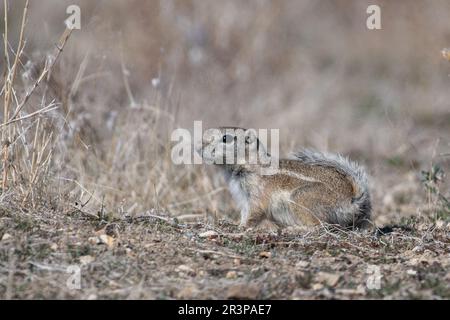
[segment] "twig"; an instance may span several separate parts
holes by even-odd
[[[39,269],[47,271],[52,271],[67,272],[67,268],[59,266],[47,265],[42,264],[37,262],[29,261],[31,262],[27,262],[31,265],[38,268]]]
[[[44,114],[48,112],[52,111],[59,108],[60,107],[53,105],[55,104],[51,104],[47,106],[34,112],[29,114],[22,117],[11,120],[10,120],[6,123],[4,123],[0,124],[0,128],[1,128],[7,125],[20,121],[28,119],[36,115],[40,114]]]
[[[87,189],[76,180],[67,178],[60,177],[61,180],[72,182],[78,185],[82,190],[83,191],[90,195],[91,197],[92,198],[100,204],[103,202],[101,200],[94,196],[94,193],[89,192]]]
[[[186,248],[187,250],[195,252],[202,254],[214,254],[231,258],[236,259],[246,260],[255,261],[260,261],[255,259],[242,256],[240,256],[219,251],[209,250],[198,249],[190,248]]]
[[[68,28],[64,32],[56,46],[55,54],[52,56],[50,64],[48,64],[48,59],[45,65],[44,69],[37,80],[35,82],[32,87],[27,93],[25,97],[16,109],[15,112],[11,118],[10,121],[15,119],[19,113],[26,104],[36,89],[42,81],[48,74],[53,68],[58,58],[66,44],[67,41],[71,34],[73,30]]]
[[[19,39],[18,48],[15,54],[14,62],[10,71],[9,68],[8,41],[7,24],[8,26],[8,15],[7,13],[8,9],[7,2],[8,1],[4,0],[4,7],[5,13],[4,17],[5,29],[4,44],[5,56],[7,57],[8,65],[7,64],[8,71],[5,75],[4,110],[4,124],[9,121],[9,112],[11,99],[11,95],[17,71],[17,66],[19,62],[19,58],[22,52],[24,44],[23,37],[26,23],[28,8],[29,0],[26,1],[23,13]],[[3,154],[3,171],[2,190],[5,190],[7,186],[8,171],[9,167],[8,165],[9,149],[9,140],[12,133],[8,127],[8,138],[5,137],[5,134],[2,130]]]

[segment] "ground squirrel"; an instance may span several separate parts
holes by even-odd
[[[258,139],[254,130],[248,130],[240,128],[224,127],[207,130],[203,138],[200,154],[206,163],[215,164],[223,169],[232,196],[241,211],[241,226],[249,228],[257,226],[264,220],[268,220],[280,227],[295,226],[309,226],[323,223],[336,224],[344,227],[355,228],[366,228],[370,223],[371,204],[366,174],[362,167],[342,156],[304,149],[294,154],[287,159],[278,159],[278,167],[272,175],[262,175],[260,169],[262,165],[260,161],[250,164],[249,155],[256,150],[259,155],[270,157],[262,143]],[[244,146],[245,152],[244,158],[238,158],[238,146]]]

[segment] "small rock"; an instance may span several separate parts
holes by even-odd
[[[199,237],[202,238],[214,239],[218,237],[218,233],[212,230],[210,230],[199,234]]]
[[[322,289],[325,287],[320,283],[316,283],[312,285],[312,290],[317,291]]]
[[[100,241],[100,243],[105,244],[110,248],[114,247],[115,240],[114,239],[114,238],[108,235],[104,234],[103,234],[98,237]]]
[[[180,265],[174,270],[180,273],[182,273],[187,274],[191,276],[195,276],[196,274],[195,270],[189,266],[185,265]]]
[[[258,298],[261,289],[259,285],[252,283],[254,284],[245,284],[241,283],[243,284],[236,284],[229,287],[226,294],[226,298],[229,299],[247,299],[254,300]]]
[[[321,283],[325,284],[331,287],[334,287],[338,282],[340,278],[340,275],[336,274],[329,273],[323,272],[319,272],[316,276],[316,280]]]
[[[82,265],[86,265],[94,261],[95,260],[94,257],[93,257],[89,255],[84,255],[86,256],[80,256],[79,258],[80,262]]]
[[[442,220],[437,220],[435,224],[437,229],[443,229],[445,227],[446,223]]]
[[[233,261],[234,265],[239,266],[237,265],[241,265],[241,260],[239,258],[235,258]]]
[[[228,273],[227,271],[226,278],[229,279],[236,279],[237,277],[237,272],[235,271],[229,271]]]
[[[99,237],[89,237],[88,240],[89,243],[93,245],[99,244],[100,242],[100,241]]]
[[[299,261],[296,263],[296,267],[299,268],[305,268],[309,266],[309,262],[307,261]]]
[[[58,245],[56,243],[52,243],[50,246],[50,248],[51,250],[56,251],[58,249]]]
[[[259,257],[262,258],[270,258],[272,254],[270,254],[272,253],[267,251],[263,251],[259,253]]]
[[[6,233],[3,235],[1,240],[4,241],[12,238],[12,235],[11,235],[7,233]]]
[[[417,271],[416,271],[412,269],[409,269],[405,272],[409,275],[410,275],[414,276],[417,275]]]

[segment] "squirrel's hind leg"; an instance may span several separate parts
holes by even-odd
[[[326,222],[328,209],[333,206],[333,200],[330,196],[330,191],[323,183],[317,182],[313,182],[296,189],[291,193],[290,202],[292,213],[300,220],[303,225],[318,225],[322,220]]]

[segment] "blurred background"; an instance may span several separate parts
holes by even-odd
[[[281,155],[303,146],[343,153],[366,165],[371,175],[376,215],[382,224],[399,213],[410,215],[425,212],[420,206],[431,203],[420,183],[421,170],[430,170],[435,163],[445,169],[449,167],[450,137],[450,62],[442,58],[441,50],[450,46],[450,2],[445,0],[421,1],[292,0],[212,1],[188,0],[75,1],[31,0],[26,31],[26,44],[16,85],[18,94],[26,92],[32,85],[63,31],[67,5],[76,4],[81,8],[81,30],[74,31],[49,79],[33,96],[23,112],[30,113],[54,100],[60,108],[42,116],[41,128],[53,132],[51,176],[44,195],[57,191],[59,201],[66,197],[92,198],[90,205],[106,204],[111,210],[120,214],[135,214],[154,208],[173,214],[233,214],[234,209],[220,179],[208,168],[193,166],[174,166],[170,160],[170,133],[175,128],[182,127],[193,130],[193,120],[202,120],[204,127],[223,125],[280,129]],[[12,49],[16,48],[24,0],[9,1],[9,40]],[[374,3],[381,7],[382,30],[366,29],[367,6]],[[26,135],[31,142],[34,136],[30,130]],[[448,192],[444,180],[441,193]],[[26,153],[17,150],[27,163]]]

